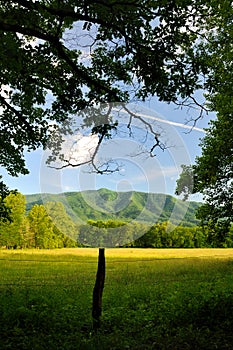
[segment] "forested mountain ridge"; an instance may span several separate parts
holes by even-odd
[[[85,223],[89,220],[101,220],[118,219],[126,221],[131,221],[133,220],[141,222],[150,223],[169,221],[174,224],[181,223],[186,226],[191,226],[196,225],[198,221],[195,216],[195,212],[202,203],[196,202],[185,202],[175,198],[170,195],[158,193],[149,193],[133,191],[129,192],[117,192],[102,188],[98,190],[92,190],[77,192],[68,192],[57,194],[35,194],[26,196],[27,212],[36,204],[42,204],[48,202],[61,202],[64,206],[68,215],[78,223]]]
[[[103,189],[96,191],[72,192],[60,194],[36,194],[28,197],[28,209],[26,213],[26,196],[18,192],[12,192],[5,199],[5,205],[10,214],[10,221],[0,219],[0,247],[9,249],[26,248],[37,248],[46,249],[85,246],[94,247],[124,247],[153,248],[170,248],[233,247],[233,225],[229,230],[223,242],[219,242],[216,232],[205,226],[195,225],[195,210],[201,203],[191,202],[183,202],[169,195],[159,194],[150,194],[139,192],[116,192]]]

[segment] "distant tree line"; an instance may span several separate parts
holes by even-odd
[[[6,208],[9,210],[9,220],[0,220],[0,247],[11,248],[42,248],[47,249],[68,247],[87,246],[122,247],[157,248],[191,248],[214,247],[233,247],[233,227],[231,226],[223,241],[219,242],[219,227],[199,226],[189,227],[181,226],[176,226],[166,221],[150,225],[134,221],[128,222],[117,220],[88,220],[87,223],[82,225],[75,223],[67,213],[62,203],[58,202],[48,202],[44,205],[35,204],[26,215],[26,201],[25,196],[17,192],[12,192],[4,199]]]
[[[195,227],[177,226],[172,224],[167,221],[165,222],[157,223],[148,227],[147,225],[136,222],[129,223],[125,222],[116,222],[111,220],[105,221],[94,221],[90,220],[88,225],[79,226],[79,237],[84,244],[86,243],[94,246],[117,247],[153,248],[180,248],[229,247],[229,248],[233,247],[233,226],[226,235],[224,243],[219,241],[218,227],[215,229],[210,230],[209,226],[193,226]]]

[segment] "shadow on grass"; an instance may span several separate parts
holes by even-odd
[[[172,320],[169,324],[169,329],[167,333],[167,340],[161,340],[162,346],[157,348],[166,349],[172,349],[176,350],[181,349],[194,349],[198,350],[201,349],[205,350],[220,349],[233,349],[233,294],[227,297],[223,295],[221,296],[215,296],[203,302],[201,300],[198,306],[188,310],[186,310],[184,306],[184,311]]]
[[[90,321],[77,319],[79,315],[78,310],[74,310],[71,306],[65,310],[63,314],[50,308],[46,301],[32,300],[26,305],[18,306],[15,310],[13,305],[8,309],[8,313],[4,312],[0,315],[1,337],[0,349],[35,350],[47,349],[52,350],[76,350],[80,349],[87,350],[119,350],[123,349],[144,350],[154,349],[159,350],[171,349],[176,350],[192,350],[233,349],[233,295],[215,295],[207,300],[201,299],[198,305],[186,305],[185,299],[183,308],[177,309],[175,314],[170,314],[170,317],[163,318],[163,323],[158,321],[155,316],[146,318],[146,310],[142,316],[139,310],[123,310],[129,316],[120,321],[122,310],[104,319],[100,330],[96,333],[92,332]]]

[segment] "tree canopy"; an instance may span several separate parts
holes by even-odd
[[[88,107],[108,102],[121,102],[123,107],[129,100],[138,99],[143,100],[155,95],[162,101],[171,102],[200,108],[200,117],[206,106],[195,99],[195,91],[199,89],[207,89],[209,101],[216,92],[216,87],[226,85],[230,78],[228,71],[231,57],[226,48],[230,48],[230,30],[232,9],[230,0],[219,1],[213,0],[176,0],[172,1],[156,0],[127,0],[92,0],[88,1],[60,0],[24,0],[6,1],[0,0],[0,66],[1,72],[0,83],[0,122],[1,164],[11,175],[26,174],[28,170],[25,165],[24,152],[34,150],[38,147],[45,147],[51,132],[71,115],[76,115]],[[110,137],[113,129],[117,130],[117,124],[111,124],[111,110],[100,118],[83,118],[83,124],[91,128],[92,132],[100,137],[97,148],[104,139]],[[153,131],[154,145],[149,149],[154,152],[155,147],[163,147],[158,133]],[[134,115],[130,114],[128,127]]]
[[[187,197],[191,193],[199,192],[203,194],[206,202],[198,211],[198,216],[204,225],[208,224],[210,227],[214,228],[215,239],[221,242],[225,239],[225,235],[233,221],[233,185],[232,181],[233,177],[233,140],[232,136],[233,130],[233,82],[233,47],[232,43],[233,35],[233,10],[231,5],[226,13],[225,20],[219,32],[209,36],[209,41],[205,47],[209,56],[208,59],[215,68],[207,86],[209,87],[208,97],[210,109],[217,111],[216,120],[210,122],[209,126],[206,130],[206,135],[201,141],[201,145],[202,152],[201,156],[197,157],[194,165],[189,167],[183,167],[183,171],[177,183],[177,194],[183,193]]]
[[[77,246],[78,227],[72,222],[71,218],[67,215],[62,203],[47,203],[46,208],[42,205],[35,204],[27,214],[26,211],[26,197],[20,193],[11,191],[4,199],[4,204],[9,213],[10,222],[4,217],[0,219],[0,247],[4,247],[9,249],[24,248],[52,248],[73,247]]]
[[[198,209],[198,218],[202,220],[203,225],[209,225],[218,232],[216,239],[223,241],[225,233],[228,232],[230,226],[233,221],[233,141],[232,137],[233,127],[232,109],[226,115],[222,110],[222,114],[219,114],[217,120],[212,121],[201,143],[202,148],[202,152],[201,156],[196,158],[196,163],[192,166],[184,166],[183,171],[177,182],[177,186],[176,193],[179,194],[183,193],[186,200],[189,194],[199,192],[204,194],[205,204]],[[227,101],[228,107],[231,103]],[[226,110],[226,106],[223,106],[224,110]]]

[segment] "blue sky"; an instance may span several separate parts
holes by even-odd
[[[162,138],[168,144],[168,149],[163,152],[159,150],[156,157],[150,158],[145,154],[136,157],[138,148],[144,148],[144,143],[140,140],[125,138],[118,136],[113,140],[109,140],[101,152],[100,157],[108,157],[113,159],[122,166],[120,172],[109,175],[98,175],[89,172],[88,166],[62,170],[50,169],[44,163],[46,156],[44,152],[40,150],[26,154],[26,162],[27,166],[30,171],[29,175],[20,176],[16,178],[9,177],[3,168],[2,172],[5,183],[12,189],[17,188],[22,194],[28,194],[44,192],[57,193],[69,191],[77,191],[90,189],[107,188],[120,191],[132,190],[159,193],[165,193],[174,195],[174,192],[181,164],[189,164],[193,163],[196,156],[200,155],[200,147],[198,146],[200,138],[204,136],[203,127],[207,127],[209,119],[215,117],[212,115],[206,116],[196,124],[197,128],[190,131],[186,125],[186,121],[195,116],[197,112],[191,109],[177,109],[176,106],[158,102],[155,98],[149,102],[141,105],[141,111],[144,115],[148,116],[147,121],[153,122],[155,127],[162,133]],[[192,199],[199,200],[198,194]]]

